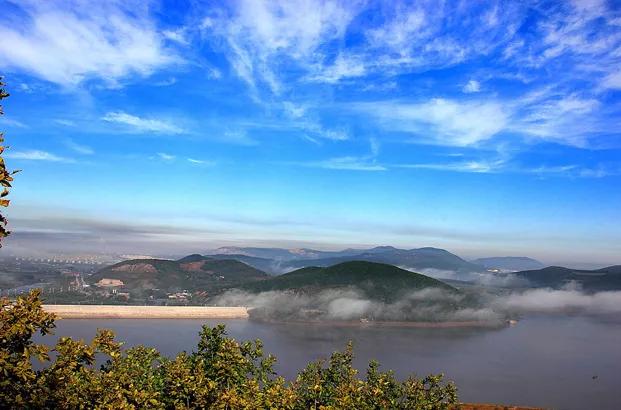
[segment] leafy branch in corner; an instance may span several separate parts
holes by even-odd
[[[6,168],[4,159],[1,155],[7,147],[3,146],[4,138],[4,133],[0,131],[0,184],[2,187],[2,191],[0,194],[0,206],[5,207],[9,205],[10,201],[6,198],[9,193],[9,189],[13,180],[13,175],[20,171],[8,171]],[[7,219],[0,212],[0,248],[2,245],[2,239],[11,233],[6,229]],[[4,88],[5,84],[2,77],[0,77],[0,101],[5,98],[9,97],[9,95]],[[2,105],[0,103],[0,116],[4,114]]]

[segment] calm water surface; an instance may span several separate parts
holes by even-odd
[[[272,324],[241,320],[158,320],[124,319],[90,320],[57,320],[56,335],[90,339],[98,328],[114,329],[118,341],[125,341],[127,346],[145,344],[156,348],[165,355],[172,356],[182,350],[190,351],[196,346],[201,325],[226,324],[229,334],[240,340],[261,338],[266,350],[278,358],[277,370],[289,379],[309,361],[325,357],[335,350],[343,349],[348,340],[354,341],[357,367],[363,370],[370,359],[378,359],[385,369],[394,369],[400,378],[412,373],[419,375],[442,372],[458,385],[460,401],[469,401],[528,405],[562,409],[621,409],[621,323],[581,317],[533,317],[520,321],[517,326],[495,330],[461,329],[379,328],[368,326],[339,326],[296,324]],[[46,337],[48,343],[54,342]]]

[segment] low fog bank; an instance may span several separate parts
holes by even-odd
[[[479,290],[459,293],[433,288],[410,292],[395,302],[385,302],[367,298],[363,291],[353,287],[325,290],[315,293],[289,291],[269,291],[256,294],[237,290],[230,290],[215,298],[214,303],[220,306],[247,306],[252,308],[251,316],[258,319],[275,320],[356,320],[365,319],[381,321],[465,322],[484,322],[491,325],[504,323],[508,319],[516,318],[530,314],[575,314],[596,315],[621,313],[621,291],[616,291],[588,294],[576,289],[534,289],[523,291],[515,291],[499,295]]]
[[[290,291],[271,291],[255,294],[237,290],[229,290],[215,299],[215,304],[223,306],[239,305],[251,307],[255,317],[279,320],[295,319],[300,320],[357,320],[364,318],[375,320],[414,321],[503,321],[501,316],[486,309],[480,309],[469,300],[469,296],[434,288],[411,292],[394,302],[385,302],[367,298],[364,292],[354,287],[324,290],[316,293],[305,293]]]
[[[546,288],[541,288],[520,292],[515,292],[495,299],[494,303],[507,311],[513,311],[522,314],[536,313],[551,314],[562,313],[598,315],[617,314],[621,314],[621,291],[605,291],[594,293],[585,293],[578,289],[573,289],[567,288],[558,290]]]

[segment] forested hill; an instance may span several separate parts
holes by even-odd
[[[242,289],[254,292],[277,290],[294,290],[304,292],[317,292],[322,290],[334,288],[355,287],[365,292],[368,297],[376,300],[389,301],[396,300],[406,292],[428,288],[438,288],[456,292],[454,288],[440,281],[427,276],[405,270],[391,265],[365,261],[350,261],[327,267],[308,267],[262,281],[243,285]]]
[[[621,265],[617,265],[595,270],[580,270],[556,266],[552,266],[541,269],[517,272],[514,274],[528,280],[533,286],[559,288],[566,285],[571,282],[575,282],[585,290],[590,291],[621,290]]]

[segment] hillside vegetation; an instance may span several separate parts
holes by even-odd
[[[412,272],[387,264],[363,261],[351,261],[324,268],[320,267],[308,267],[262,281],[243,285],[241,288],[250,291],[257,292],[279,290],[296,290],[302,292],[317,292],[322,290],[334,288],[355,287],[365,292],[368,298],[388,302],[396,300],[405,292],[427,288],[437,288],[454,291],[452,287],[440,281],[427,276]]]
[[[189,290],[187,291],[201,290],[212,292],[251,281],[266,279],[268,275],[257,269],[235,260],[226,260],[214,259],[199,255],[191,255],[178,260],[142,259],[128,260],[102,269],[91,277],[91,282],[95,283],[103,278],[112,279],[118,279],[124,282],[126,289],[136,292],[153,289],[169,291]]]

